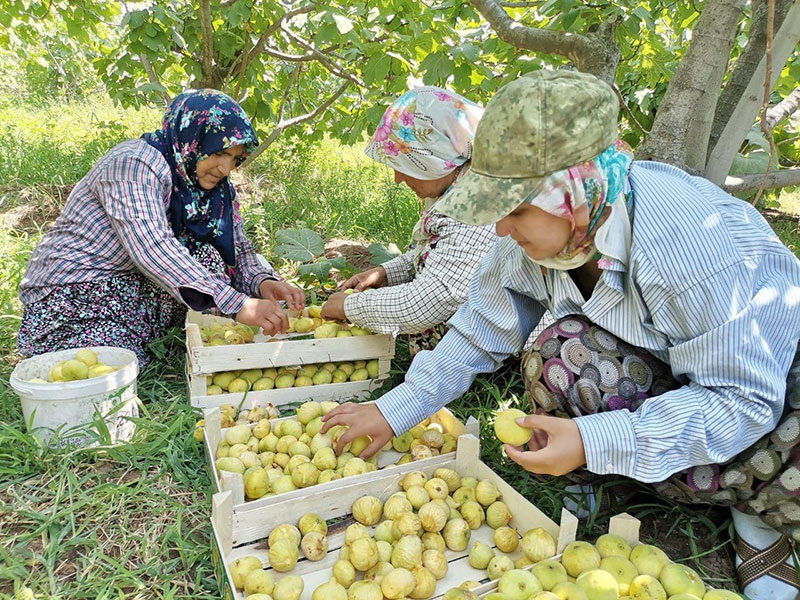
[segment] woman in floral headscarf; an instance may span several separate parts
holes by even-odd
[[[260,327],[268,334],[285,331],[289,324],[278,301],[285,301],[292,308],[303,308],[303,292],[284,283],[270,265],[261,263],[247,239],[229,175],[258,144],[256,134],[241,107],[228,96],[215,90],[193,90],[178,95],[165,113],[161,129],[120,144],[110,150],[74,188],[59,218],[33,253],[19,290],[25,309],[18,338],[19,351],[26,356],[67,348],[101,345],[124,347],[136,352],[142,366],[147,362],[144,346],[184,318],[186,308],[232,315],[241,323]]]
[[[394,169],[395,183],[406,183],[424,203],[422,214],[412,233],[412,247],[408,252],[373,269],[360,273],[343,283],[342,289],[352,289],[360,293],[347,296],[343,293],[334,294],[323,307],[323,316],[347,320],[377,332],[415,334],[409,341],[412,354],[424,347],[431,347],[443,334],[443,324],[466,299],[468,283],[474,270],[496,239],[493,228],[464,225],[436,211],[436,201],[468,171],[475,131],[483,112],[481,107],[454,93],[437,87],[423,87],[406,92],[387,109],[366,150],[367,156]]]

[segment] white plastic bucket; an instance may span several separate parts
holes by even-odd
[[[62,444],[85,445],[96,440],[97,431],[92,425],[101,415],[107,427],[112,443],[129,440],[135,431],[135,423],[129,418],[138,416],[138,399],[136,395],[136,380],[138,373],[138,361],[135,354],[128,350],[114,347],[98,346],[90,349],[98,353],[98,359],[109,366],[122,367],[106,375],[78,381],[51,383],[39,383],[28,381],[34,378],[48,379],[48,375],[53,366],[61,361],[75,358],[78,348],[53,352],[33,357],[22,361],[16,366],[10,377],[11,386],[20,398],[25,422],[28,430],[41,439],[47,442],[57,430]]]

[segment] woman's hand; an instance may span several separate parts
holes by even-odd
[[[249,298],[245,303],[241,310],[236,314],[236,320],[241,323],[248,325],[261,327],[263,334],[269,336],[288,331],[289,325],[288,318],[284,310],[276,300],[266,299]]]
[[[305,306],[305,295],[303,291],[282,281],[264,280],[259,287],[259,292],[262,299],[278,301],[284,300],[288,308],[295,310],[302,310]]]
[[[343,290],[348,289],[353,289],[358,292],[371,288],[377,288],[386,286],[388,282],[387,276],[384,267],[379,266],[355,275],[338,286]]]
[[[340,454],[345,445],[361,436],[368,435],[373,441],[359,456],[364,459],[368,458],[377,452],[390,441],[393,436],[393,431],[376,404],[360,404],[346,403],[334,409],[322,417],[324,425],[320,431],[323,434],[336,425],[342,425],[350,427],[340,438],[336,453]]]
[[[530,451],[525,451],[523,447],[516,447],[505,443],[505,449],[508,456],[528,471],[533,473],[560,476],[586,465],[585,450],[577,424],[571,419],[540,415],[531,415],[515,420],[519,425],[533,430],[533,436],[529,443]]]
[[[344,308],[344,303],[348,295],[342,292],[338,292],[331,295],[323,306],[321,312],[321,318],[326,319],[345,321],[346,320],[346,316]]]

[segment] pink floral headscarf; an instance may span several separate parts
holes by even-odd
[[[385,164],[408,176],[423,180],[432,180],[442,178],[471,159],[472,145],[477,125],[484,111],[482,107],[457,94],[438,87],[421,87],[409,91],[399,98],[386,110],[366,150],[366,154],[375,160]]]

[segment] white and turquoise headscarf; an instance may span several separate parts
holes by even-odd
[[[533,260],[538,264],[550,269],[567,270],[579,267],[593,259],[606,260],[613,259],[626,265],[631,236],[631,227],[627,204],[630,199],[626,183],[633,158],[632,150],[625,142],[617,141],[598,156],[579,165],[551,173],[544,178],[540,186],[525,200],[530,204],[558,217],[568,220],[572,227],[571,238],[559,254],[551,258]]]

